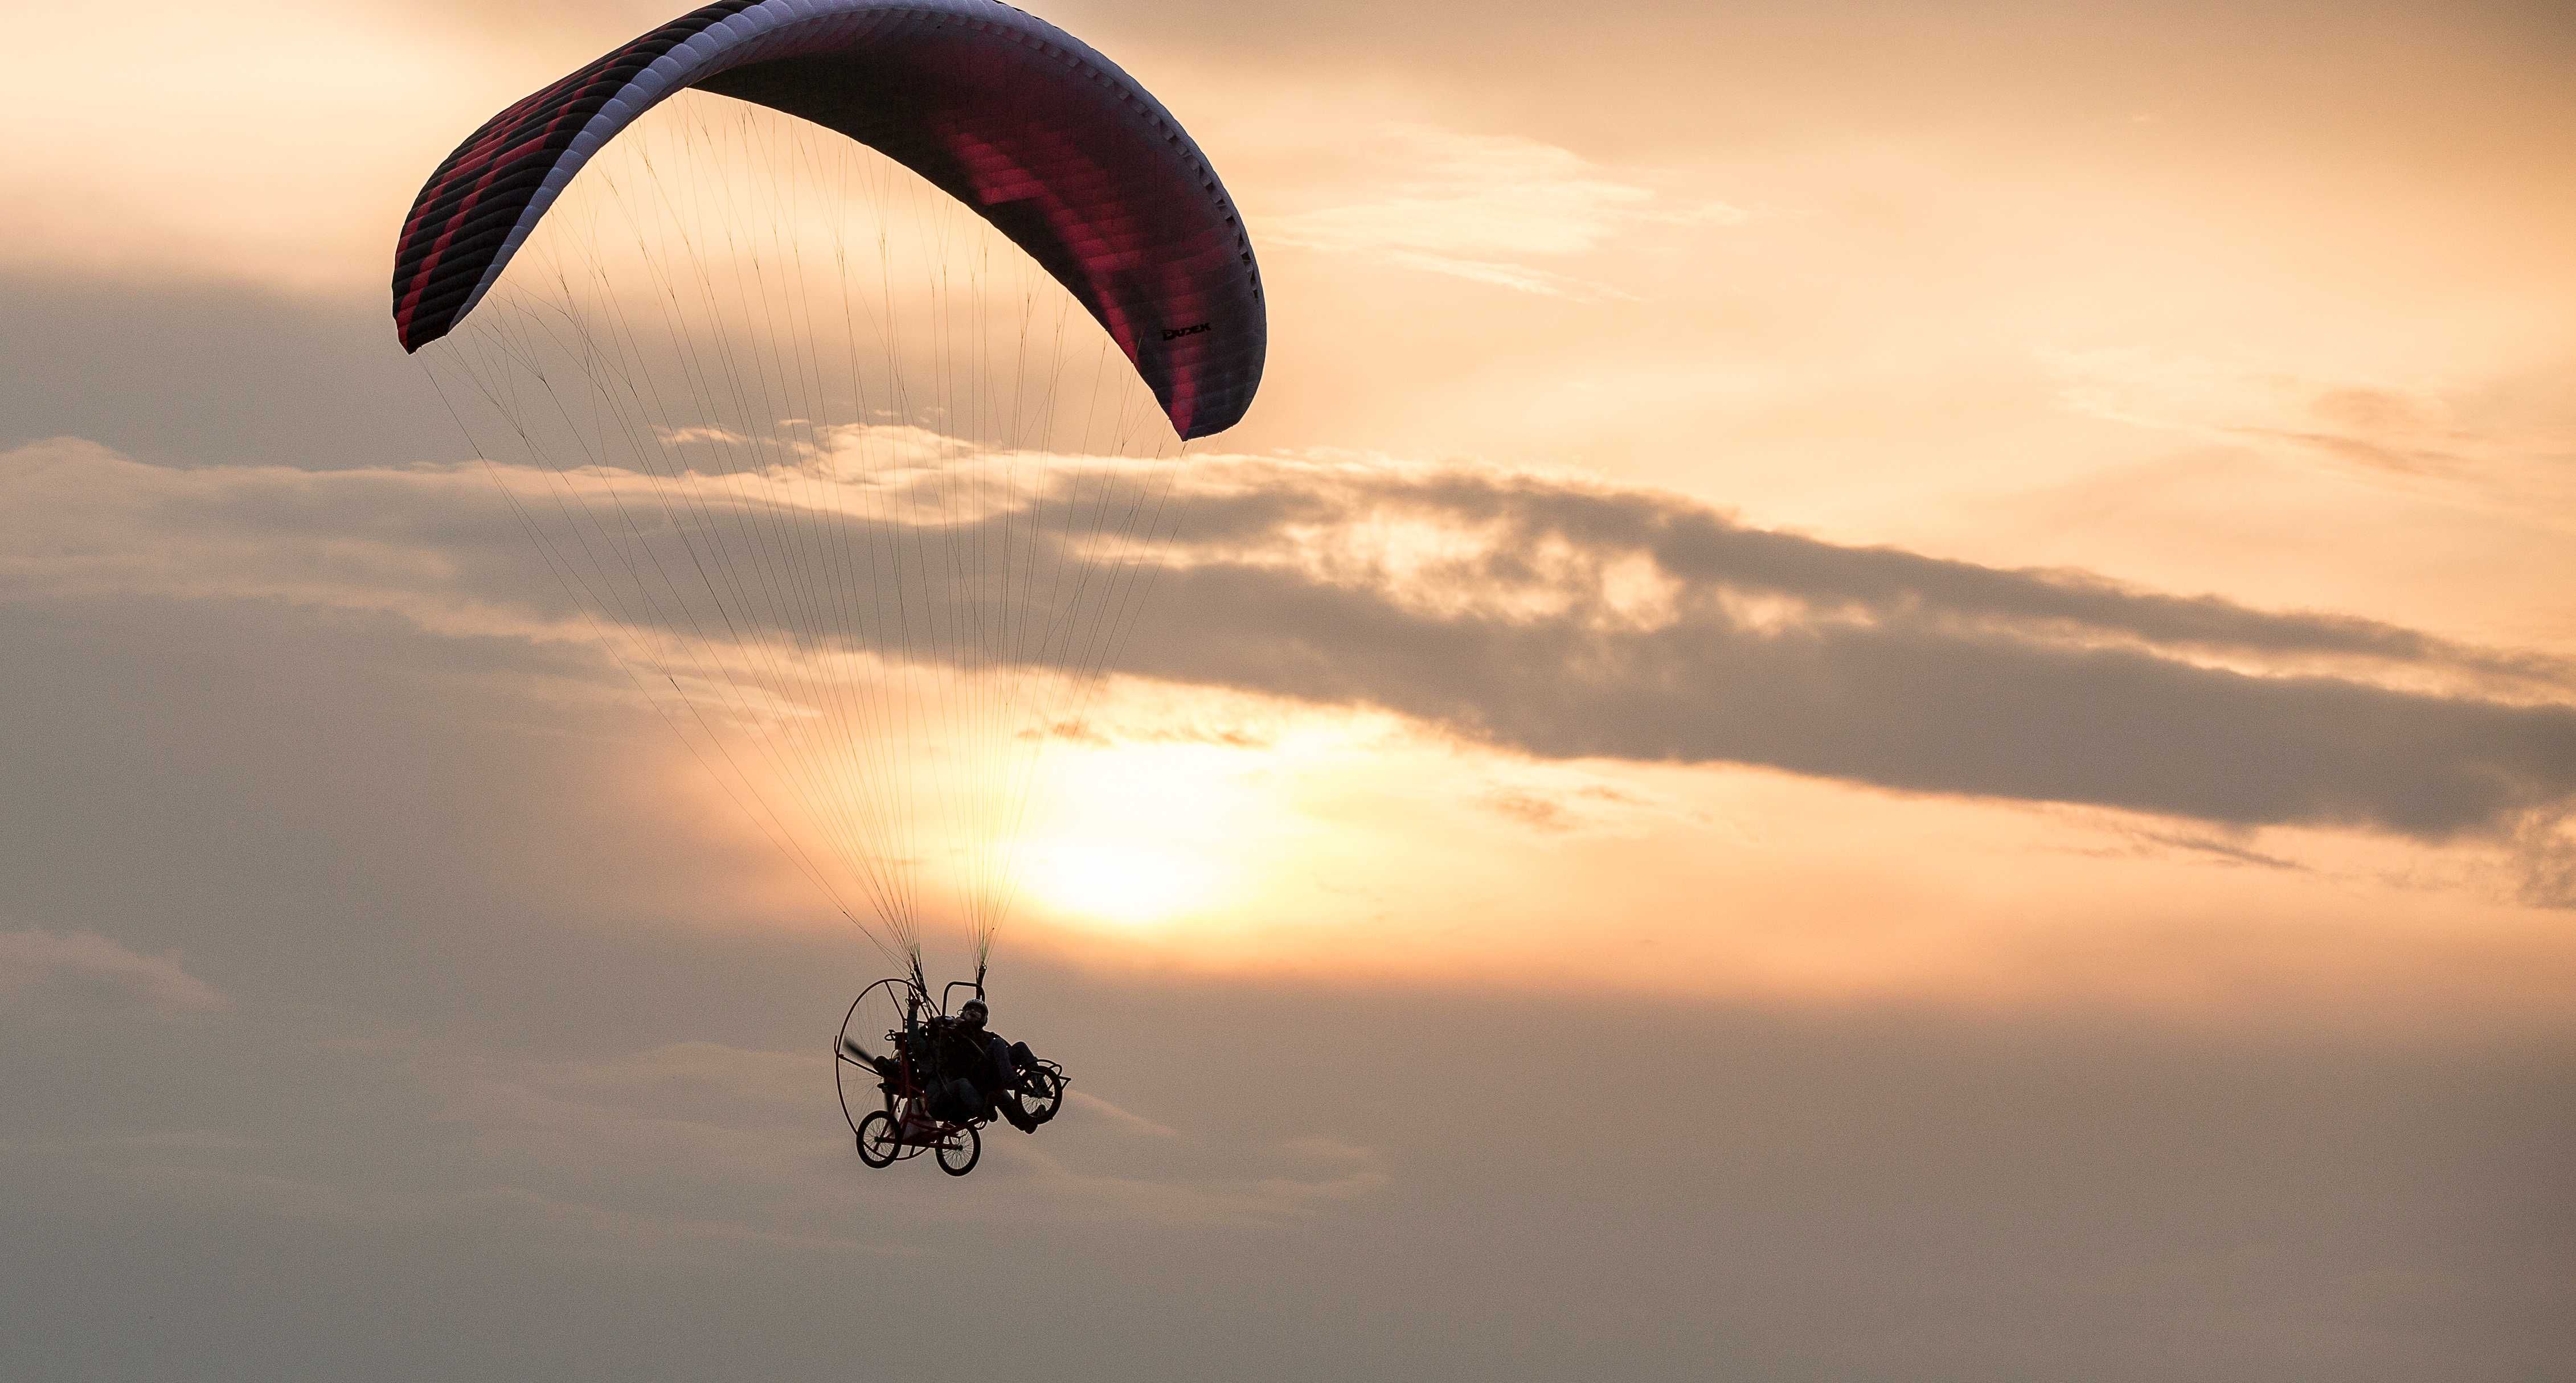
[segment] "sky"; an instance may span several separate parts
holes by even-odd
[[[1073,1071],[1067,1112],[1034,1138],[998,1128],[972,1177],[858,1167],[832,1091],[831,1027],[884,961],[885,920],[779,843],[851,841],[884,782],[973,784],[950,743],[871,735],[939,700],[908,639],[800,663],[782,622],[700,638],[675,614],[603,630],[556,568],[580,532],[522,520],[562,479],[460,422],[386,321],[385,257],[420,180],[489,113],[669,15],[649,4],[306,0],[218,10],[143,0],[117,45],[77,6],[24,14],[0,168],[0,1089],[0,1372],[12,1378],[820,1378],[961,1367],[1069,1379],[2551,1379],[2576,1371],[2576,404],[2575,21],[2557,4],[1302,4],[1094,1],[1043,8],[1156,90],[1221,169],[1262,257],[1272,351],[1250,416],[1176,463],[1133,464],[1043,432],[961,533],[1153,505],[1159,520],[1056,551],[1064,573],[1157,572],[1087,693],[999,742],[1043,747],[1014,848],[1024,889],[994,945],[995,1024]],[[766,470],[692,435],[690,502],[778,505],[882,468],[922,505],[958,435],[857,414]],[[922,827],[923,926],[955,964],[952,853],[971,824]],[[631,468],[581,479],[591,521],[651,519],[659,492]],[[809,516],[859,545],[928,520],[903,508]],[[879,689],[856,721],[806,697],[835,679]],[[632,674],[733,697],[710,723]],[[1023,691],[1078,668],[1041,650]]]

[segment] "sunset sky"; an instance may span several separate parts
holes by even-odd
[[[1033,1139],[999,1128],[972,1178],[858,1167],[831,1091],[831,1025],[886,959],[779,846],[694,743],[586,626],[513,511],[548,481],[465,432],[385,318],[391,240],[427,172],[489,113],[671,15],[638,0],[308,0],[222,9],[142,0],[107,34],[85,6],[25,7],[0,118],[0,998],[0,1373],[13,1378],[889,1378],[906,1369],[1071,1379],[2548,1379],[2576,1348],[2576,207],[2576,13],[2559,4],[1295,4],[1075,0],[1040,8],[1157,91],[1220,168],[1259,249],[1272,330],[1264,389],[1243,425],[1194,445],[1139,559],[1162,572],[1082,714],[1051,721],[994,962],[995,1025],[1072,1069],[1067,1115]],[[1052,436],[1030,448],[1114,491],[1139,476]],[[935,434],[850,431],[894,455]]]

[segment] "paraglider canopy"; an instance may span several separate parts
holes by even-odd
[[[1156,536],[1185,443],[1241,418],[1259,383],[1267,341],[1262,288],[1241,218],[1197,145],[1153,96],[1087,44],[993,0],[718,0],[625,44],[493,116],[433,172],[402,226],[392,272],[392,314],[561,586],[562,602],[531,596],[535,630],[594,633],[626,677],[618,695],[661,716],[753,830],[921,986],[925,918],[962,922],[978,979],[1016,889],[1044,745],[1080,732],[1161,567]]]
[[[574,176],[608,141],[661,101],[691,88],[735,97],[817,123],[878,150],[983,216],[1063,285],[1110,334],[1184,440],[1220,431],[1240,419],[1260,382],[1267,334],[1258,272],[1240,217],[1198,146],[1152,95],[1097,51],[1041,20],[991,0],[718,0],[634,40],[502,111],[462,144],[430,177],[402,228],[393,277],[394,319],[407,351],[437,340],[472,311]]]

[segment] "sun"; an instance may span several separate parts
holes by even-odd
[[[1025,879],[1030,892],[1047,907],[1066,915],[1131,927],[1158,924],[1206,901],[1212,889],[1212,871],[1204,864],[1180,852],[1139,845],[1059,840],[1033,843],[1025,852]]]
[[[1239,871],[1236,856],[1259,798],[1245,779],[1255,757],[1223,745],[1126,743],[1089,748],[1064,755],[1051,766],[1035,807],[1033,828],[1016,850],[1017,878],[1029,899],[1065,920],[1137,931],[1222,904]]]

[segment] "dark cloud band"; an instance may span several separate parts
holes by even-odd
[[[1063,666],[1100,654],[1101,640],[1047,637],[1048,628],[1101,628],[1106,608],[1149,611],[1106,656],[1107,671],[1329,704],[1380,707],[1490,745],[1535,756],[1758,765],[1896,790],[2116,807],[2226,824],[2360,827],[2431,840],[2511,832],[2576,797],[2576,720],[2554,659],[2464,646],[2387,624],[2140,592],[2080,573],[2006,570],[1747,528],[1682,497],[1466,467],[1388,467],[1222,458],[1194,462],[1164,495],[1165,470],[1053,468],[1053,484],[984,519],[1036,544],[1025,582],[955,581],[926,560],[907,591],[925,617],[797,627],[792,606],[741,605],[743,587],[672,588],[627,607],[767,641],[863,645],[902,659],[953,659],[1007,594],[1039,636],[975,656]],[[261,593],[360,586],[420,599],[426,582],[478,607],[564,614],[573,586],[549,583],[490,482],[474,471],[171,471],[75,448],[26,469],[20,493],[0,497],[25,574],[72,552],[93,581],[100,544],[153,547],[164,569],[205,590],[211,563],[258,563]],[[524,514],[588,514],[597,534],[723,550],[765,530],[731,522],[762,492],[710,484],[684,526],[659,509],[668,487],[593,488],[577,510],[529,502]],[[862,551],[894,547],[891,520],[800,513],[819,538]],[[1139,548],[1102,542],[1143,502],[1159,517]],[[598,551],[589,590],[656,568]],[[101,530],[48,539],[46,513]],[[548,543],[566,563],[582,548],[560,531]],[[950,550],[1002,548],[969,531]],[[516,471],[532,497],[556,478]],[[185,559],[162,543],[212,542]]]

